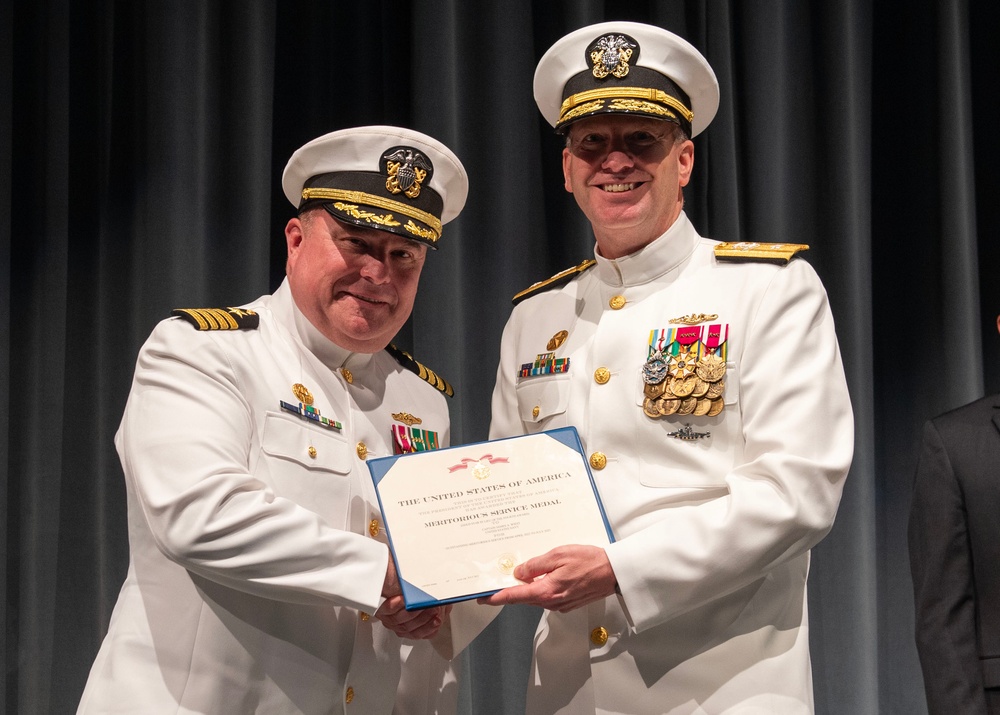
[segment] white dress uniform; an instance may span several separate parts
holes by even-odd
[[[116,441],[127,481],[130,560],[128,574],[79,707],[80,713],[366,713],[391,713],[400,675],[401,640],[370,615],[378,608],[389,553],[372,482],[364,460],[393,454],[393,413],[408,413],[423,420],[419,428],[436,433],[440,447],[449,443],[449,417],[444,395],[383,351],[373,355],[349,353],[323,337],[295,307],[287,281],[273,294],[244,307],[260,315],[257,330],[200,331],[177,317],[160,322],[140,352],[132,389]],[[407,712],[437,712],[439,691],[427,684],[440,682],[448,666],[425,642],[404,649],[415,672],[400,700]],[[343,424],[333,430],[281,408],[280,401],[298,405],[292,385],[305,385],[320,416]]]
[[[832,317],[824,288],[809,263],[724,263],[715,258],[714,242],[699,236],[683,212],[667,233],[634,254],[611,261],[596,255],[596,265],[561,287],[538,292],[517,305],[505,329],[493,403],[492,439],[573,425],[579,432],[616,540],[606,550],[622,593],[566,614],[546,611],[537,630],[527,713],[721,715],[813,713],[807,621],[806,585],[810,549],[831,529],[853,453],[853,417]],[[656,332],[673,327],[671,320],[703,313],[696,326],[718,325],[727,336],[723,408],[716,416],[672,415],[652,418],[644,414],[644,370]],[[547,351],[547,341],[562,330],[567,333],[554,358],[570,358],[568,372],[519,378],[519,368]]]

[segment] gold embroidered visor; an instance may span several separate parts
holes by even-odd
[[[440,219],[435,215],[400,202],[359,191],[316,187],[302,189],[302,203],[320,199],[324,206],[332,215],[358,225],[369,225],[374,228],[392,231],[434,246],[441,236],[442,226]]]
[[[686,131],[690,134],[694,114],[681,100],[661,90],[641,87],[609,87],[579,92],[569,97],[562,103],[556,129],[561,131],[565,125],[577,119],[597,113],[614,112],[625,112],[641,114],[672,121],[685,127]]]

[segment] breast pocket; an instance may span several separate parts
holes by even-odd
[[[277,413],[268,413],[265,417],[261,440],[261,457],[258,461],[255,476],[269,485],[277,496],[288,499],[323,516],[326,521],[336,528],[346,528],[348,511],[352,490],[353,455],[345,439],[338,433],[321,429]]]
[[[715,399],[701,386],[695,388],[692,394],[678,396],[667,392],[656,399],[672,401],[659,409],[651,409],[641,376],[637,379],[636,409],[643,412],[638,440],[638,479],[644,486],[659,488],[726,489],[725,478],[742,452],[742,436],[739,400],[740,388],[737,365],[728,362],[721,389],[722,395]]]
[[[520,419],[528,428],[531,433],[562,426],[560,418],[566,411],[568,405],[570,384],[568,373],[549,376],[526,379],[515,386]]]

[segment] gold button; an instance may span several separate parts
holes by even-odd
[[[362,621],[366,622],[370,620],[370,615],[367,613],[362,611],[359,614],[361,621]]]
[[[599,451],[593,453],[590,457],[590,463],[591,467],[597,470],[602,470],[607,465],[607,459],[605,454]]]
[[[532,417],[537,418],[540,412],[540,406],[537,405],[533,407],[532,412]]]
[[[625,306],[626,300],[624,296],[620,295],[616,295],[609,300],[610,307],[614,310],[619,310]]]
[[[369,524],[369,532],[372,537],[377,537],[380,532],[380,525],[378,519],[372,519]]]
[[[353,376],[350,370],[346,368],[341,368],[341,373],[343,377],[349,384],[353,384]]]
[[[605,367],[599,367],[594,373],[594,378],[597,384],[606,384],[610,380],[611,374],[609,370]]]
[[[593,643],[598,646],[603,646],[607,643],[609,635],[607,630],[603,627],[597,627],[590,633],[590,638]]]
[[[354,689],[350,686],[346,689],[345,698],[345,702],[349,704],[353,701],[354,697]]]
[[[308,451],[309,456],[314,459],[317,457],[317,451],[315,447],[313,446],[309,446],[307,451]]]
[[[368,454],[368,450],[366,445],[362,442],[357,443],[356,451],[358,456],[361,460],[365,460]]]

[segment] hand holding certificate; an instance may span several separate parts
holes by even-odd
[[[516,565],[561,545],[576,544],[606,547],[613,539],[575,429],[565,428],[537,434],[369,461],[407,608],[412,609],[484,596],[520,583],[512,574]]]

